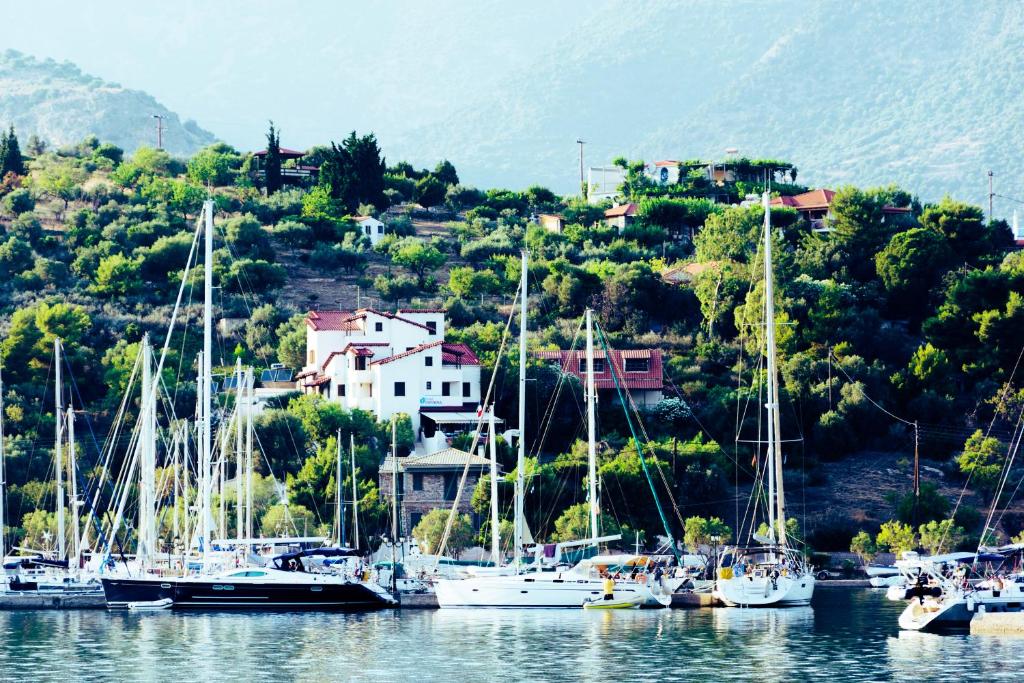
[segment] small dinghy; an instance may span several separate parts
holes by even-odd
[[[163,599],[152,601],[145,601],[131,602],[127,603],[128,609],[138,611],[147,611],[162,610],[172,607],[173,601],[171,598],[163,598]]]
[[[637,595],[631,595],[627,597],[614,597],[610,599],[606,599],[603,597],[598,597],[584,601],[583,606],[584,609],[639,609],[643,600],[641,596]]]

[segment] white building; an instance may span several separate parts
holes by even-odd
[[[437,309],[420,310],[402,309],[392,314],[367,308],[354,311],[314,311],[307,315],[307,365],[296,378],[300,389],[307,393],[319,393],[349,409],[357,408],[374,413],[378,420],[386,420],[396,413],[409,413],[418,438],[432,438],[439,426],[475,426],[481,397],[479,360],[466,344],[444,342],[444,311]]]
[[[625,180],[626,174],[625,170],[617,165],[593,167],[588,168],[588,188],[587,199],[590,204],[599,204],[605,201],[615,201],[620,194],[619,189]]]
[[[377,219],[371,216],[358,216],[353,219],[363,234],[370,239],[372,245],[375,246],[386,235],[386,227],[384,223]]]

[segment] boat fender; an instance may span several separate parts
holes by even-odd
[[[974,612],[975,608],[975,601],[973,597],[968,597],[966,601],[966,608],[968,612]]]
[[[732,567],[720,567],[718,570],[718,577],[723,580],[729,580],[733,578],[733,571]]]

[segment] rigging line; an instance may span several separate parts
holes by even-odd
[[[620,402],[623,407],[626,417],[641,464],[652,493],[657,510],[665,532],[671,544],[673,554],[678,562],[682,563],[674,536],[662,509],[653,480],[650,476],[639,439],[634,428],[631,414],[624,395],[614,361],[609,364]],[[597,331],[606,355],[607,359],[611,360],[608,344],[602,326],[595,325]]]
[[[540,439],[536,440],[533,455],[538,458],[547,439],[553,417],[554,411],[561,393],[563,385],[565,382],[567,373],[562,372],[563,368],[560,367],[559,375],[554,392],[553,392],[541,421],[544,426],[544,430]],[[577,329],[573,341],[570,348],[570,355],[575,350],[583,324],[583,317]],[[575,392],[570,392],[572,397],[576,398]],[[580,404],[576,400],[578,409]]]
[[[512,322],[516,314],[515,300],[528,295],[520,282],[504,329],[498,351],[495,357],[494,370],[489,381],[487,391],[481,403],[481,409],[474,435],[469,450],[470,454],[475,452],[482,433],[488,407],[493,411],[494,407],[493,402],[494,390],[499,364],[504,354],[508,340]],[[436,554],[438,558],[442,556],[452,529],[460,500],[467,480],[470,466],[471,458],[467,458],[459,482],[455,495]],[[519,437],[522,441],[525,432],[524,425],[519,425]],[[525,372],[525,368],[519,368],[520,373]],[[397,459],[397,453],[393,453],[392,457]],[[392,540],[397,543],[397,538]],[[397,505],[398,501],[392,503]]]
[[[981,538],[983,544],[986,535],[990,528],[993,530],[992,520],[998,506],[1007,481],[1011,473],[1014,461],[1020,446],[1021,427],[1024,422],[1024,408],[1022,408],[1015,427],[1015,440],[1011,441],[1008,451],[1007,457],[1001,473],[999,484],[993,497],[993,501],[988,514]]]
[[[39,429],[44,412],[45,397],[51,374],[53,371],[53,363],[51,358],[47,367],[47,375],[43,385],[43,390],[40,396],[39,405],[36,421],[32,431],[35,433],[36,437],[30,441],[31,446],[29,450],[29,454],[27,472],[31,472],[35,461],[36,450],[37,442],[39,442]],[[41,490],[36,496],[33,503],[36,508],[39,508],[42,500],[47,493],[45,490]],[[23,519],[23,507],[24,497],[20,497],[18,506],[17,519]],[[49,478],[49,468],[47,471],[47,478]]]

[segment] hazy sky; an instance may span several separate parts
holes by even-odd
[[[343,137],[350,129],[376,130],[385,144],[389,135],[440,120],[456,106],[462,107],[547,50],[584,15],[608,4],[603,0],[587,3],[478,0],[471,2],[346,2],[317,0],[298,3],[259,0],[205,2],[178,0],[172,2],[44,0],[4,7],[0,48],[13,48],[37,57],[72,61],[88,73],[133,88],[145,90],[186,119],[191,118],[232,144],[245,148],[259,148],[269,117],[283,129],[282,145],[300,147]]]

